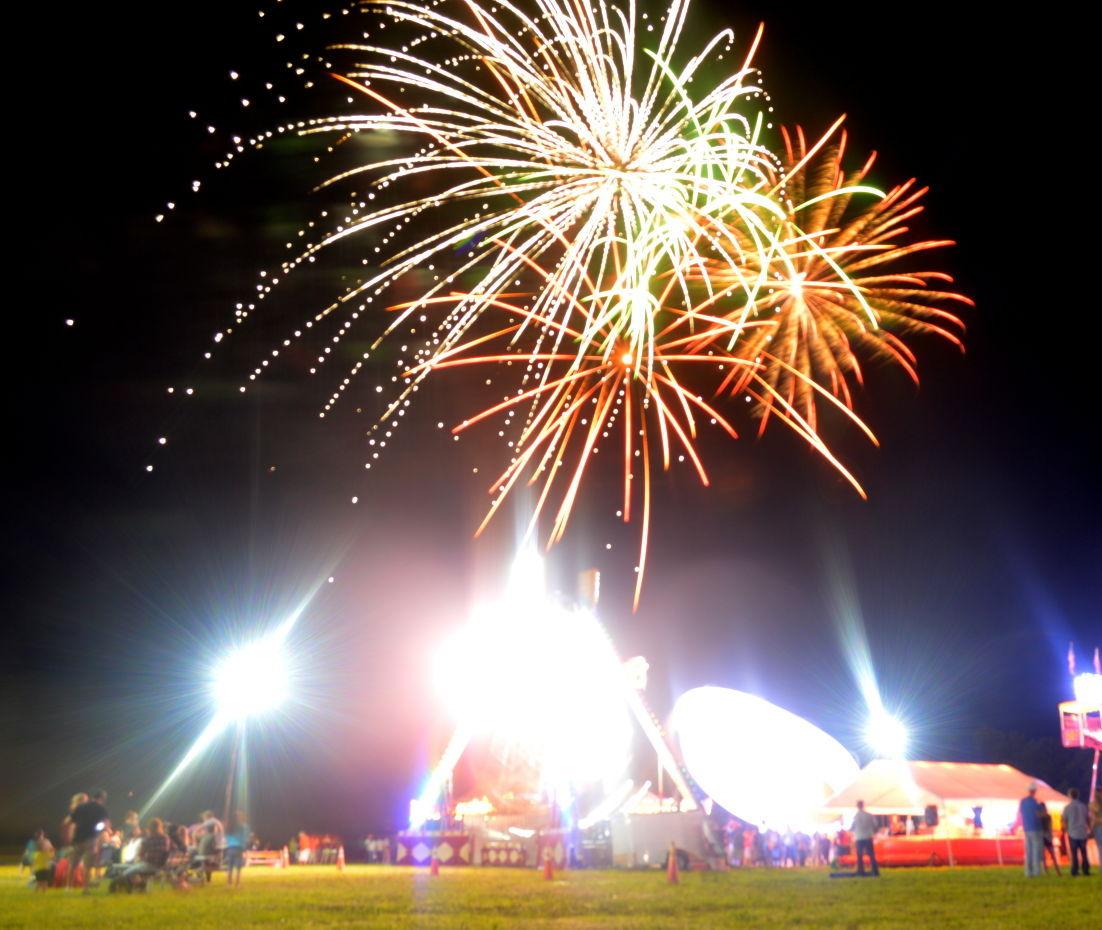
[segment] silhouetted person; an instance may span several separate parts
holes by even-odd
[[[1050,857],[1057,875],[1061,875],[1057,854],[1055,850],[1051,815],[1047,809],[1047,805],[1043,802],[1039,802],[1039,809],[1044,851]],[[1043,854],[1042,861],[1045,871],[1047,872],[1047,860]]]
[[[1079,799],[1079,792],[1077,788],[1071,788],[1069,792],[1070,801],[1066,806],[1063,813],[1063,828],[1069,840],[1071,864],[1071,876],[1078,876],[1081,866],[1084,876],[1090,876],[1090,866],[1087,851],[1087,841],[1089,834],[1089,811],[1085,803]]]
[[[1094,798],[1090,807],[1090,819],[1097,850],[1099,864],[1102,864],[1102,787],[1098,787],[1095,791]]]
[[[91,794],[91,799],[77,806],[69,815],[73,825],[72,849],[69,855],[67,878],[67,886],[71,888],[78,863],[84,865],[84,893],[90,893],[92,882],[92,871],[95,866],[100,836],[109,825],[109,815],[106,807],[107,791],[100,790]]]
[[[879,877],[878,863],[876,859],[873,839],[876,832],[876,822],[875,817],[864,810],[864,800],[858,800],[856,813],[851,827],[854,839],[857,868],[857,875],[865,876],[864,856],[868,856],[873,877]]]

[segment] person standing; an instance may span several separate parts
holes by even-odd
[[[857,810],[851,828],[854,840],[858,876],[865,876],[864,857],[868,856],[872,877],[879,877],[879,871],[874,848],[873,838],[876,832],[876,822],[875,817],[864,810],[864,800],[857,800]]]
[[[30,866],[35,882],[36,889],[45,892],[52,882],[54,867],[53,860],[55,850],[43,830],[38,830],[33,841],[34,846]]]
[[[1043,857],[1044,853],[1043,834],[1040,805],[1035,796],[1039,785],[1034,781],[1029,783],[1027,796],[1019,802],[1019,815],[1025,839],[1025,852],[1024,869],[1027,877],[1041,876],[1043,869]]]
[[[745,833],[743,823],[734,820],[728,827],[729,845],[730,849],[729,860],[730,864],[735,867],[741,867],[743,864],[743,856],[745,844]]]
[[[224,845],[224,827],[222,823],[210,809],[201,813],[199,817],[199,823],[193,827],[191,831],[193,838],[198,837],[197,854],[202,863],[206,878],[209,883],[213,871],[217,869],[220,864]]]
[[[237,810],[234,815],[230,828],[225,835],[225,863],[229,884],[239,886],[245,859],[245,853],[249,843],[250,831],[243,811]]]
[[[100,835],[110,826],[109,815],[106,807],[107,791],[100,790],[91,794],[91,799],[77,806],[69,815],[73,825],[72,849],[69,855],[66,886],[72,887],[75,872],[78,864],[83,864],[84,874],[84,894],[90,893],[92,882],[92,874],[95,866]]]
[[[67,813],[61,823],[59,835],[61,849],[66,855],[73,842],[74,824],[72,818],[73,812],[81,805],[89,800],[88,793],[78,792],[72,796]]]
[[[30,869],[33,873],[33,864],[34,856],[37,846],[37,832],[34,838],[33,836],[27,843],[25,847],[20,861],[19,876],[23,875],[24,871]]]
[[[1079,799],[1079,792],[1077,788],[1071,788],[1069,792],[1070,801],[1066,806],[1063,813],[1063,828],[1069,840],[1071,864],[1071,875],[1075,878],[1079,873],[1081,864],[1084,876],[1090,876],[1090,866],[1087,851],[1087,841],[1089,834],[1089,811],[1085,803]]]
[[[1093,799],[1090,808],[1090,820],[1096,845],[1096,849],[1100,866],[1102,866],[1102,787],[1098,787],[1095,791]]]
[[[1045,852],[1050,857],[1057,875],[1061,875],[1058,859],[1054,844],[1053,823],[1052,816],[1049,812],[1045,803],[1040,801],[1039,808],[1044,850],[1042,857],[1042,864],[1046,873],[1048,859],[1044,856]]]

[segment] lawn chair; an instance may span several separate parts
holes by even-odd
[[[199,848],[191,857],[187,867],[187,875],[190,881],[199,884],[210,881],[213,873],[220,870],[222,866],[223,853],[221,849],[214,848],[212,844],[201,844]]]
[[[178,889],[184,889],[190,886],[189,871],[189,865],[192,856],[185,852],[175,851],[170,854],[163,868],[152,877],[162,886],[167,883]]]

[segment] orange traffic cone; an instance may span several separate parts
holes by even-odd
[[[668,884],[679,884],[679,871],[677,857],[677,851],[675,843],[671,842],[668,853],[667,876]]]
[[[544,850],[543,878],[548,881],[554,880],[554,871],[552,853],[550,847],[545,847]]]
[[[440,871],[440,866],[439,861],[435,854],[431,855],[429,873],[432,876],[438,876]]]
[[[343,845],[338,848],[337,860],[336,863],[338,870],[343,872],[345,868],[345,853]]]

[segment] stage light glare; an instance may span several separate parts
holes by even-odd
[[[633,732],[620,660],[597,618],[589,610],[567,607],[546,592],[543,560],[527,549],[516,558],[504,593],[475,609],[468,623],[447,641],[435,660],[434,682],[464,737],[486,736],[513,758],[526,758],[539,770],[542,788],[562,801],[579,785],[617,780],[628,762]],[[427,804],[436,802],[439,779],[432,778],[421,799]],[[457,758],[440,770],[449,773]]]
[[[288,697],[289,668],[282,637],[269,636],[236,648],[217,664],[212,673],[212,692],[218,715],[227,720],[241,720],[277,709]]]
[[[892,759],[901,759],[905,757],[909,741],[908,729],[905,724],[882,708],[873,709],[865,728],[865,740],[867,744],[879,758]]]

